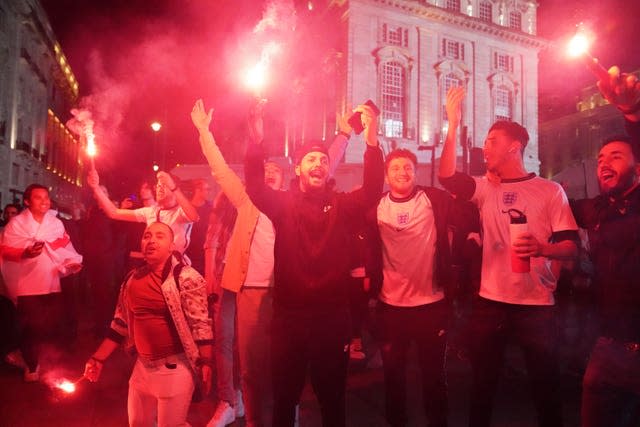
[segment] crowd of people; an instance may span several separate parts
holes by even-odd
[[[297,426],[298,406],[307,376],[318,399],[323,426],[345,426],[345,393],[349,360],[363,359],[362,326],[373,301],[371,333],[380,351],[384,376],[385,416],[389,426],[410,426],[406,374],[411,345],[416,345],[424,412],[429,426],[448,426],[447,348],[464,347],[471,366],[469,426],[491,426],[493,402],[509,343],[522,349],[539,426],[563,426],[559,357],[561,335],[556,296],[561,269],[582,252],[586,235],[599,325],[583,379],[581,421],[583,426],[631,426],[640,402],[640,247],[640,85],[636,77],[613,67],[597,87],[625,118],[628,136],[613,136],[602,142],[596,167],[601,194],[593,199],[569,200],[561,186],[525,170],[523,156],[530,137],[526,129],[516,122],[498,121],[491,126],[484,142],[485,176],[471,176],[456,170],[456,148],[465,88],[452,87],[445,100],[449,124],[437,175],[443,189],[417,184],[417,157],[408,149],[394,149],[385,154],[380,147],[377,110],[367,103],[354,110],[362,125],[365,145],[362,185],[348,192],[338,191],[332,176],[353,132],[347,116],[337,118],[339,131],[331,145],[309,140],[298,148],[293,160],[295,177],[285,191],[285,166],[265,157],[263,116],[264,102],[258,101],[249,114],[249,140],[243,181],[225,161],[211,129],[212,112],[198,99],[190,115],[219,193],[211,203],[209,179],[194,180],[188,193],[178,178],[159,171],[155,188],[143,183],[138,194],[114,204],[94,168],[86,178],[95,202],[85,213],[79,206],[72,220],[61,221],[51,206],[48,188],[34,183],[24,191],[24,211],[16,203],[5,206],[1,239],[3,359],[23,369],[25,382],[40,379],[43,348],[70,340],[77,325],[64,289],[77,296],[80,276],[90,285],[94,333],[103,339],[84,365],[84,377],[97,382],[107,359],[121,345],[136,358],[129,382],[128,411],[130,425],[185,426],[190,402],[215,390],[217,405],[207,426],[226,426],[245,416],[245,426]],[[470,310],[457,335],[451,329],[461,310]],[[84,244],[86,236],[100,232],[100,243]]]

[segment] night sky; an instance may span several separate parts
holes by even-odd
[[[222,1],[200,0],[169,1],[127,0],[92,1],[80,0],[41,0],[57,36],[80,84],[84,104],[92,110],[100,128],[97,132],[101,153],[97,160],[99,170],[110,188],[135,188],[142,179],[150,176],[150,157],[154,136],[148,126],[154,119],[164,123],[158,139],[167,144],[167,164],[169,168],[178,163],[204,163],[189,115],[194,100],[203,96],[206,105],[215,106],[213,129],[225,151],[231,151],[244,131],[244,116],[251,98],[239,85],[239,58],[251,56],[252,29],[262,19],[265,2],[248,0]],[[564,43],[573,33],[576,23],[583,21],[596,30],[597,38],[591,52],[606,66],[617,64],[625,71],[640,68],[640,43],[634,43],[629,34],[637,34],[640,27],[640,6],[637,1],[539,0],[538,19],[538,34],[551,42],[548,49],[542,52],[539,71],[541,116],[572,112],[580,88],[595,83],[595,79],[582,65],[565,59]]]

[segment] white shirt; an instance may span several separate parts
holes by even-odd
[[[68,273],[65,266],[82,262],[82,257],[75,250],[69,240],[62,222],[56,217],[57,213],[55,210],[49,210],[44,216],[41,223],[35,220],[28,208],[13,218],[5,228],[1,244],[11,247],[24,249],[37,241],[45,242],[42,253],[34,258],[22,259],[18,261],[2,260],[2,274],[5,280],[8,296],[15,302],[18,296],[40,295],[61,292],[60,278]]]
[[[138,222],[143,222],[149,225],[155,222],[161,222],[167,224],[172,228],[174,235],[174,242],[176,250],[183,254],[187,248],[190,242],[190,235],[193,223],[187,216],[181,206],[177,205],[171,209],[163,209],[159,206],[154,206],[144,207],[133,210]]]
[[[260,212],[254,232],[249,252],[249,259],[247,273],[244,286],[257,287],[267,287],[272,286],[273,280],[275,231],[272,223],[267,216]]]
[[[528,305],[553,305],[559,267],[557,263],[543,257],[531,257],[530,262],[531,271],[527,273],[513,273],[511,267],[511,253],[509,228],[510,218],[506,211],[513,208],[523,212],[527,218],[528,229],[540,243],[547,243],[554,232],[573,230],[578,228],[569,206],[565,192],[559,184],[533,175],[519,180],[503,181],[499,184],[490,183],[486,178],[473,178],[476,182],[476,189],[472,199],[478,206],[482,223],[483,237],[483,256],[481,285],[479,295],[485,298],[506,303]]]
[[[437,234],[431,202],[423,191],[419,191],[409,199],[400,201],[396,200],[388,193],[380,201],[377,208],[377,221],[382,242],[383,256],[383,284],[379,297],[381,301],[394,306],[412,307],[431,303],[444,299],[443,289],[434,282],[434,266]]]

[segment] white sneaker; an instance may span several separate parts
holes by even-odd
[[[235,421],[235,413],[234,409],[228,402],[224,401],[220,401],[217,406],[213,416],[207,424],[207,427],[224,427],[231,424]]]
[[[234,409],[235,411],[235,417],[238,418],[244,417],[245,413],[245,409],[243,401],[243,396],[241,390],[237,390],[236,404]]]

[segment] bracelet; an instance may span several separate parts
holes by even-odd
[[[96,357],[92,355],[91,357],[90,355],[90,359],[101,364],[104,364],[105,362],[105,361],[103,358],[102,360],[97,358]]]
[[[619,106],[617,106],[618,110],[622,112],[625,115],[633,114],[638,112],[639,110],[640,112],[640,101],[630,108],[623,108]]]
[[[337,132],[339,133],[337,134],[345,136],[348,139],[350,139],[351,135],[350,133],[345,132],[341,130]]]

